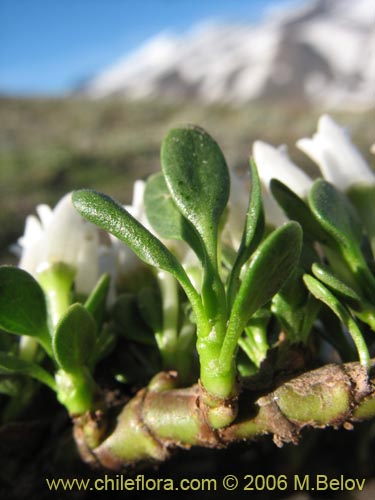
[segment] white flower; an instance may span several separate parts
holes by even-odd
[[[306,197],[313,183],[312,179],[290,160],[285,147],[276,148],[262,141],[256,141],[253,145],[253,155],[263,187],[262,196],[266,220],[274,226],[279,226],[288,220],[281,209],[270,193],[270,185],[271,179],[277,179],[286,185],[293,191],[302,198]]]
[[[258,170],[260,178],[267,189],[269,189],[271,179],[277,179],[289,187],[294,192],[302,198],[306,197],[313,183],[312,179],[296,165],[290,159],[285,148],[276,148],[262,141],[255,141],[253,148],[253,154]]]
[[[239,248],[241,241],[245,223],[249,200],[249,190],[247,186],[247,182],[243,179],[241,179],[232,170],[230,173],[231,177],[230,182],[230,195],[228,205],[228,213],[226,222],[223,230],[222,237],[223,241],[236,250]]]
[[[288,219],[276,201],[267,189],[263,187],[262,190],[262,198],[263,206],[266,222],[275,227],[280,226],[288,221]]]
[[[100,275],[99,253],[99,234],[96,227],[82,218],[72,205],[71,192],[62,198],[53,210],[46,205],[38,205],[36,209],[38,217],[31,215],[27,217],[24,234],[18,241],[22,251],[19,267],[27,271],[37,279],[39,274],[55,264],[62,263],[72,268],[75,274],[75,285],[78,293],[90,294]]]
[[[126,275],[143,266],[143,264],[128,246],[116,237],[111,234],[109,236],[113,247],[115,250],[117,269],[117,273],[121,276]],[[145,182],[141,180],[135,180],[133,187],[133,196],[131,205],[125,205],[124,208],[136,219],[149,229],[149,225],[146,217],[143,199],[145,187]]]
[[[147,219],[144,202],[144,195],[146,184],[143,180],[135,180],[133,187],[132,205],[125,205],[125,209],[136,219],[151,231],[151,228]]]
[[[333,184],[339,189],[345,191],[351,186],[355,184],[375,184],[375,175],[358,150],[353,144],[345,129],[341,128],[329,115],[322,115],[318,122],[317,132],[313,135],[312,139],[306,138],[300,139],[297,143],[297,147],[303,151],[314,161],[318,164],[324,178]]]

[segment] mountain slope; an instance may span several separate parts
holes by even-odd
[[[241,103],[260,98],[267,99],[288,99],[339,107],[366,106],[374,102],[375,72],[375,52],[374,45],[375,5],[373,0],[312,0],[297,9],[280,12],[257,26],[243,25],[227,25],[211,23],[195,27],[185,35],[162,33],[85,85],[84,93],[96,98],[117,94],[132,98],[155,97],[163,96],[172,99],[192,97],[207,102],[219,101]]]

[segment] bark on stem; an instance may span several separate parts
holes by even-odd
[[[212,429],[207,422],[207,408],[203,402],[201,388],[198,384],[191,387],[182,389],[174,388],[176,378],[173,373],[161,373],[154,378],[147,388],[141,390],[124,408],[118,418],[115,428],[99,446],[90,450],[91,459],[95,457],[99,464],[107,469],[118,470],[139,465],[157,463],[166,460],[176,448],[187,448],[194,446],[221,448],[237,441],[252,440],[271,433],[277,446],[290,442],[297,444],[303,427],[323,428],[327,426],[351,428],[354,422],[375,417],[375,373],[368,375],[365,369],[357,362],[340,365],[330,364],[306,373],[281,384],[274,390],[260,397],[253,392],[244,390],[240,396],[238,417],[230,426],[219,430]],[[375,359],[371,369],[375,370]],[[87,457],[87,444],[84,451]],[[231,405],[231,401],[225,403]]]

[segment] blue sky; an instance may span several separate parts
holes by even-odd
[[[65,92],[85,79],[97,74],[143,42],[159,32],[167,29],[177,32],[188,29],[196,23],[211,19],[255,22],[262,18],[265,11],[278,4],[292,3],[289,0],[113,0],[0,0],[0,93],[13,94],[56,94]]]

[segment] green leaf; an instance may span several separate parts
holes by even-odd
[[[48,372],[38,365],[29,361],[26,361],[19,358],[2,353],[0,353],[0,374],[19,374],[29,376],[41,382],[49,387],[55,391],[56,387],[55,382],[53,378]]]
[[[85,303],[85,307],[92,315],[98,326],[102,324],[106,306],[106,301],[110,285],[110,279],[111,279],[109,274],[103,274],[99,279],[95,287],[88,298]]]
[[[362,239],[363,237],[362,225],[357,213],[347,197],[331,184],[321,179],[315,182],[310,192],[309,199],[310,206],[315,216],[324,229],[329,233],[339,246],[341,252],[355,279],[369,302],[375,301],[375,279],[367,265],[361,250]]]
[[[375,184],[371,185],[365,184],[352,184],[346,193],[351,202],[356,209],[365,228],[371,244],[373,256],[375,259],[375,218],[374,214],[375,194]]]
[[[145,287],[138,292],[137,298],[137,302],[138,310],[144,322],[151,328],[153,332],[160,332],[163,327],[162,304],[161,296],[159,291],[152,287]]]
[[[315,262],[312,267],[312,271],[315,277],[319,279],[324,284],[350,308],[351,308],[352,313],[362,321],[368,324],[373,331],[375,331],[375,307],[370,303],[359,293],[350,286],[337,277],[329,268]]]
[[[41,288],[35,279],[25,271],[16,267],[10,266],[0,266],[0,328],[12,333],[20,335],[28,335],[37,338],[45,349],[50,353],[50,341],[47,324],[47,318],[45,297]]]
[[[299,222],[303,228],[303,233],[305,237],[325,243],[330,240],[329,235],[322,228],[314,217],[308,205],[287,186],[277,179],[271,179],[270,187],[272,194],[289,219]]]
[[[252,158],[250,161],[250,191],[249,204],[246,217],[244,232],[238,254],[238,258],[242,263],[246,262],[259,243],[263,235],[264,223],[264,215],[262,203],[262,188],[255,162]]]
[[[226,366],[230,365],[240,336],[251,316],[274,296],[296,268],[299,261],[302,244],[302,231],[300,225],[294,221],[282,226],[269,235],[266,239],[258,248],[251,259],[239,290],[234,301],[229,321],[227,333],[220,354],[220,362]]]
[[[0,394],[6,395],[12,397],[17,397],[21,389],[22,385],[22,379],[16,377],[14,373],[6,375],[0,373]],[[0,370],[1,373],[1,367]]]
[[[77,303],[70,306],[65,314],[58,323],[53,341],[53,346],[55,357],[60,367],[67,372],[73,373],[81,371],[82,367],[94,352],[96,340],[96,324],[91,314],[82,305]]]
[[[87,362],[88,368],[92,370],[96,365],[100,361],[108,356],[114,349],[118,340],[118,335],[114,329],[111,325],[105,324],[97,336],[96,341],[95,348],[93,352],[90,356]]]
[[[144,345],[155,346],[155,340],[154,333],[144,321],[140,313],[136,299],[133,295],[127,294],[121,294],[117,299],[112,310],[112,317],[115,323],[115,327],[118,334],[130,340],[140,343]]]
[[[144,201],[147,218],[152,227],[162,238],[186,241],[202,261],[202,250],[199,238],[191,225],[178,209],[172,198],[165,180],[163,174],[160,172],[149,177],[147,181],[144,196]]]
[[[108,231],[128,245],[139,258],[148,264],[171,273],[178,280],[188,296],[198,318],[204,319],[205,316],[200,299],[184,270],[177,260],[159,239],[158,239],[141,224],[119,204],[109,197],[101,193],[91,190],[81,190],[73,192],[72,200],[75,207],[82,216],[91,222]]]
[[[344,300],[352,307],[360,309],[361,308],[361,304],[364,300],[358,293],[332,273],[330,269],[323,265],[315,262],[312,266],[312,271],[315,277],[317,278],[342,299]]]
[[[247,261],[258,245],[262,238],[264,230],[264,215],[262,201],[262,191],[261,184],[255,162],[251,158],[250,165],[250,191],[249,204],[247,212],[245,225],[240,246],[230,276],[228,287],[229,304],[231,304],[238,285],[238,280],[242,266]]]
[[[337,297],[330,292],[319,280],[309,275],[305,275],[303,279],[307,287],[312,294],[330,308],[347,328],[356,346],[359,356],[361,364],[368,368],[370,365],[370,358],[368,350],[362,334],[350,313]]]
[[[303,241],[301,255],[298,266],[282,287],[278,293],[273,297],[271,309],[281,326],[283,331],[287,333],[289,341],[294,342],[305,342],[307,339],[320,308],[320,303],[308,293],[302,278],[304,273],[310,270],[313,263],[320,259],[313,246],[305,241]]]
[[[322,179],[318,179],[313,185],[309,194],[309,205],[315,217],[325,231],[331,235],[333,239],[346,248],[351,248],[354,246],[360,246],[362,241],[362,228],[361,223],[355,210],[347,197],[330,183]]]
[[[161,150],[161,160],[163,173],[170,192],[174,201],[185,218],[194,226],[205,245],[212,261],[216,263],[217,241],[217,235],[220,218],[228,201],[230,186],[230,181],[228,169],[225,159],[217,143],[203,130],[197,127],[175,128],[169,132],[163,142]]]

